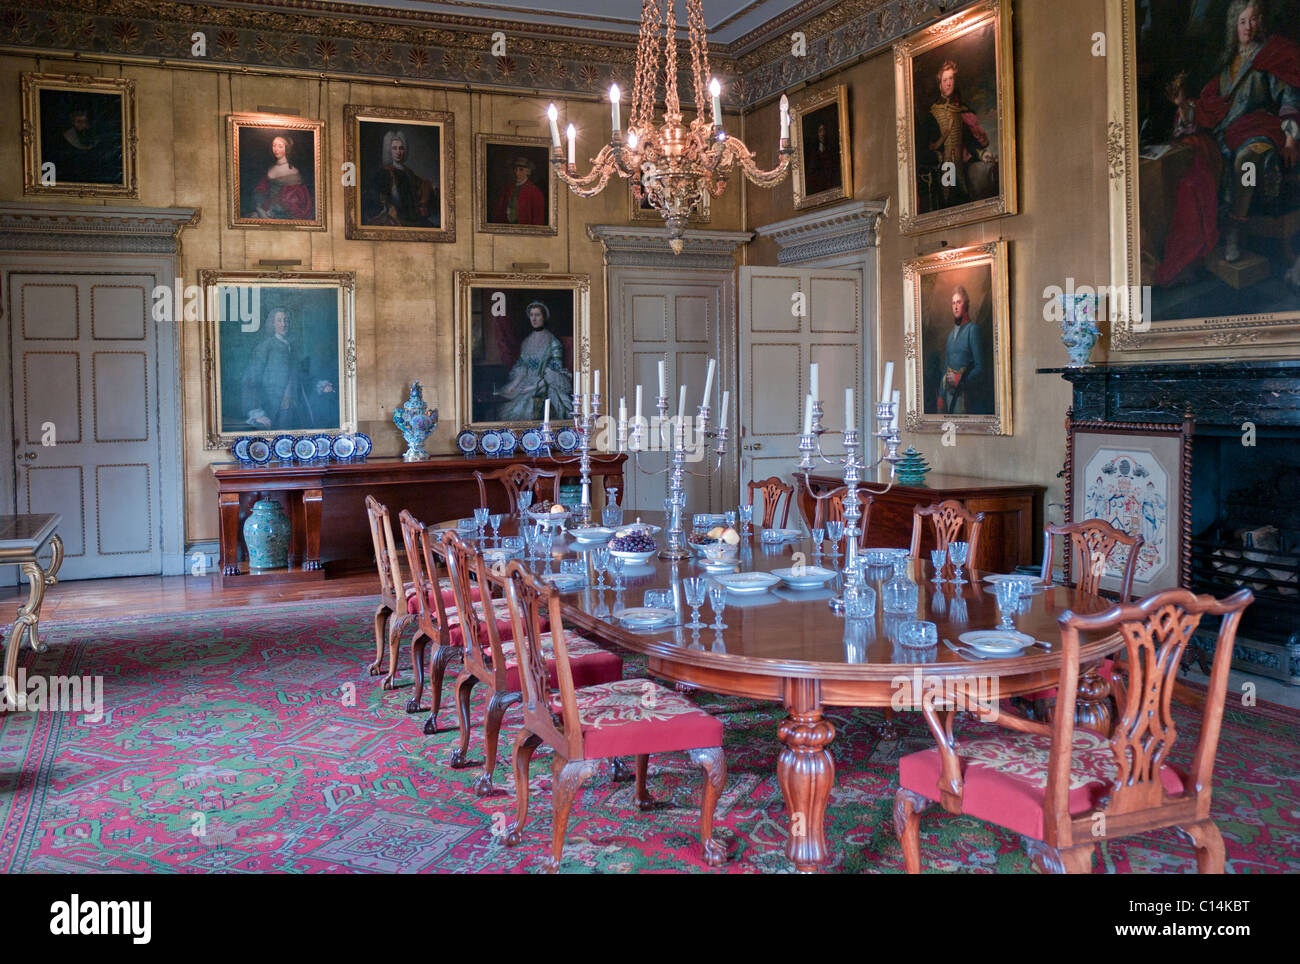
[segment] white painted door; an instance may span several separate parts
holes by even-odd
[[[809,392],[809,363],[819,365],[819,392],[824,404],[823,427],[834,433],[844,429],[844,394],[847,387],[855,388],[856,425],[863,430],[864,386],[861,273],[856,270],[813,269],[743,266],[740,270],[739,366],[741,389],[740,485],[747,499],[749,481],[776,475],[790,482],[799,460],[798,443],[802,429],[804,396]],[[825,436],[828,454],[842,452],[831,436]]]
[[[6,278],[11,337],[12,434],[15,460],[15,500],[18,513],[59,512],[66,557],[59,577],[65,580],[162,572],[159,411],[158,324],[150,319],[151,294],[156,283],[154,275],[124,272],[95,274],[52,271],[13,272]]]

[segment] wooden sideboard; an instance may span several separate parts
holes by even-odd
[[[447,454],[409,463],[395,457],[343,463],[274,463],[263,466],[221,462],[210,466],[216,483],[220,539],[220,570],[223,584],[252,579],[314,579],[373,566],[373,550],[364,501],[369,494],[389,507],[395,520],[402,509],[409,509],[419,520],[430,522],[471,515],[479,500],[474,471],[488,472],[513,463],[560,469],[566,479],[580,476],[576,457],[561,464],[553,459],[467,457]],[[242,522],[250,505],[260,497],[280,500],[292,524],[288,569],[252,574],[241,563]],[[622,489],[624,454],[592,456],[592,481],[604,481],[605,489]],[[488,486],[488,504],[495,511],[506,511],[508,502],[503,486],[495,484]]]
[[[871,546],[909,546],[911,537],[913,508],[951,499],[960,500],[970,512],[985,513],[978,556],[973,565],[986,572],[1009,572],[1019,565],[1030,565],[1041,561],[1043,541],[1043,506],[1046,487],[1035,484],[1004,482],[954,475],[927,474],[925,486],[895,485],[883,495],[874,495],[866,543]],[[818,494],[843,485],[842,478],[812,475],[809,482]],[[934,547],[932,526],[923,525],[922,556]],[[880,488],[873,481],[870,488]],[[799,504],[804,509],[805,496]]]

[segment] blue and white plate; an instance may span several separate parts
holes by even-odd
[[[238,462],[246,462],[250,461],[248,450],[249,444],[253,439],[250,437],[243,437],[236,440],[231,447],[231,451]]]
[[[315,442],[312,438],[303,436],[296,439],[293,448],[293,454],[299,461],[310,461],[315,459],[317,450]]]
[[[274,458],[284,461],[292,460],[294,456],[294,444],[296,440],[294,436],[288,435],[282,435],[275,438],[272,444],[272,450]]]
[[[579,440],[577,432],[573,428],[568,427],[560,429],[556,436],[556,440],[557,444],[563,453],[571,453],[577,449]]]
[[[348,460],[354,456],[356,448],[356,443],[354,437],[347,435],[340,435],[335,438],[331,447],[331,452],[334,458],[340,460]]]
[[[316,457],[324,459],[329,457],[331,452],[333,441],[333,436],[323,434],[314,437],[313,440],[316,447]]]
[[[501,454],[507,456],[512,454],[519,445],[519,439],[516,433],[510,429],[503,429],[498,432],[502,442]]]
[[[494,430],[488,430],[483,433],[479,439],[479,448],[482,453],[488,456],[495,456],[501,453],[502,445],[502,440],[499,432]]]
[[[363,433],[355,433],[354,437],[356,444],[356,448],[354,457],[360,458],[364,458],[369,454],[372,449],[372,442],[369,436]]]
[[[272,454],[271,445],[266,439],[258,437],[250,440],[248,447],[248,456],[251,461],[256,464],[265,464],[269,462]]]
[[[525,454],[532,456],[538,455],[542,447],[542,435],[539,429],[529,429],[524,431],[520,439],[520,443]]]
[[[457,437],[457,445],[460,451],[466,456],[474,454],[478,446],[478,437],[476,433],[468,429],[461,431]]]

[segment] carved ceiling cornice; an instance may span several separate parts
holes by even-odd
[[[242,6],[143,0],[13,0],[0,16],[0,48],[62,56],[78,54],[111,60],[129,60],[395,80],[424,84],[602,97],[614,78],[629,84],[634,70],[635,36],[623,31],[512,22],[507,57],[491,56],[488,35],[502,23],[484,18],[315,0],[286,0],[277,11]],[[969,0],[844,0],[827,6],[825,0],[806,0],[729,45],[711,44],[711,59],[725,86],[728,107],[743,109],[850,62],[964,6]],[[792,57],[790,34],[795,28],[806,34],[807,53]],[[194,31],[205,33],[208,54],[202,59],[190,55]],[[678,62],[689,63],[684,46]]]

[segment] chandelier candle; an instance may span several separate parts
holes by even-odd
[[[557,121],[558,113],[555,105],[552,103],[548,106],[547,113],[554,149],[559,149],[561,145],[560,134]]]
[[[711,96],[712,117],[713,123],[716,129],[721,133],[722,127],[722,114],[720,96],[721,90],[721,86],[718,80],[715,78],[710,81],[709,88]]]
[[[610,90],[610,97],[612,116],[612,130],[616,135],[621,129],[620,104],[621,93],[618,84],[612,84]]]

